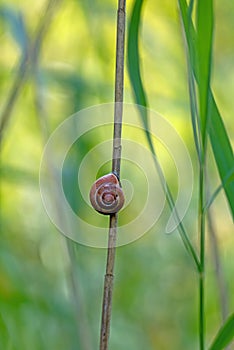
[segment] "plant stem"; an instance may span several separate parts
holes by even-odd
[[[204,319],[204,272],[200,272],[199,279],[199,336],[200,346],[200,350],[204,350],[204,322],[205,324]]]
[[[100,346],[100,350],[107,350],[108,348],[110,330],[110,326],[112,307],[113,284],[114,280],[114,266],[116,249],[115,247],[116,243],[117,229],[117,214],[110,215],[110,222],[109,235],[108,248],[106,268],[106,271],[104,283],[103,301],[102,316],[101,325]]]
[[[205,303],[204,299],[205,291],[205,213],[204,209],[205,197],[204,189],[205,185],[204,166],[204,157],[203,161],[200,167],[199,182],[199,202],[200,224],[200,263],[199,286],[199,334],[200,346],[200,350],[204,350],[205,342],[205,309],[204,305]]]
[[[120,175],[121,149],[122,116],[123,112],[123,97],[124,75],[124,57],[125,35],[125,0],[118,0],[117,25],[117,32],[116,55],[116,64],[115,87],[115,99],[114,122],[113,147],[112,166],[112,171],[119,179]],[[114,267],[116,248],[118,217],[117,213],[110,215],[109,227],[108,248],[106,268],[106,273],[104,283],[103,303],[102,310],[101,330],[100,339],[100,350],[107,350],[109,342],[110,326],[112,306],[113,283],[114,279]]]

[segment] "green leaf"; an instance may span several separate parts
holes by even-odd
[[[194,2],[195,1],[191,0],[189,5],[188,12],[188,21],[189,27],[188,25],[189,39],[189,48],[186,52],[188,69],[188,81],[189,89],[191,118],[194,138],[196,149],[198,156],[199,162],[202,163],[202,151],[200,131],[200,124],[198,116],[198,111],[195,81],[195,78],[193,72],[193,67],[196,63],[196,58],[195,53],[193,49],[195,45],[192,45],[193,40],[195,39],[194,36],[192,17]]]
[[[224,349],[227,345],[231,343],[231,342],[234,338],[234,312],[227,320],[223,326],[221,327],[212,344],[209,348],[209,350],[220,350]]]
[[[218,109],[213,96],[210,94],[211,115],[211,119],[209,129],[209,134],[212,147],[215,159],[218,169],[221,181],[226,194],[226,195],[232,215],[234,220],[234,180],[232,177],[231,181],[226,181],[232,170],[233,169],[234,161],[233,151],[224,125]]]
[[[140,65],[139,44],[139,33],[141,21],[142,10],[143,0],[136,0],[133,8],[130,20],[128,39],[127,47],[128,61],[128,70],[131,83],[135,97],[135,100],[138,105],[146,107],[147,108],[138,108],[145,130],[146,135],[149,146],[151,151],[155,156],[155,152],[149,130],[147,107],[148,105],[146,93],[145,93],[141,77]]]
[[[153,160],[156,170],[158,173],[161,183],[166,195],[167,202],[170,208],[174,213],[175,217],[179,224],[178,229],[183,242],[186,249],[193,259],[199,272],[200,270],[200,264],[196,253],[184,227],[178,216],[175,206],[174,200],[171,192],[167,182],[164,178],[162,170],[155,151],[150,132],[147,109],[147,103],[146,93],[145,93],[141,77],[140,67],[139,44],[138,45],[140,23],[143,0],[135,0],[132,13],[130,20],[127,49],[128,53],[128,67],[129,75],[135,98],[138,108],[145,130],[145,132],[149,147],[153,156]],[[146,107],[146,108],[142,108],[142,106]]]
[[[198,0],[197,5],[197,24],[196,57],[198,65],[197,74],[197,78],[199,97],[199,107],[201,126],[202,140],[204,146],[207,133],[207,128],[209,97],[210,77],[211,73],[212,57],[212,49],[213,27],[213,0]]]
[[[218,170],[221,181],[223,185],[233,219],[234,219],[234,181],[228,182],[227,184],[226,180],[230,173],[233,167],[234,161],[233,151],[220,113],[217,106],[213,95],[211,89],[209,89],[209,99],[208,103],[210,110],[210,117],[208,131],[214,156]],[[185,0],[179,0],[179,6],[186,39],[189,52],[190,61],[192,65],[193,73],[196,79],[198,80],[198,67],[194,61],[196,36],[196,32],[192,22],[189,21],[188,6]]]
[[[143,0],[136,0],[133,8],[132,13],[130,20],[128,40],[127,46],[128,60],[128,67],[129,75],[132,85],[133,90],[135,97],[136,103],[145,107],[147,107],[147,100],[143,85],[141,78],[140,65],[139,50],[139,46],[138,42],[139,34],[141,13],[143,2]],[[141,108],[140,111],[143,123],[146,129],[148,129],[148,121],[147,114],[146,110]]]

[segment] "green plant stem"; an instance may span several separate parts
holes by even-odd
[[[208,104],[210,81],[210,73],[208,76],[206,91],[204,89],[202,94],[207,94],[207,97],[201,96],[201,78],[198,82],[199,106],[198,105],[196,93],[194,68],[199,62],[195,53],[197,49],[193,45],[194,31],[192,17],[194,2],[195,1],[191,0],[188,7],[183,1],[179,1],[181,7],[181,11],[186,39],[185,42],[186,54],[188,70],[188,81],[190,101],[190,108],[191,112],[194,137],[199,163],[199,222],[200,244],[200,260],[199,283],[199,340],[200,350],[204,350],[205,346],[205,236],[206,212],[205,208],[206,202],[205,190],[206,184],[205,172],[206,162],[207,136],[208,124],[207,120],[209,115]],[[201,113],[202,97],[203,99],[203,116]],[[187,14],[183,14],[183,10],[187,7]],[[202,120],[204,125],[203,130],[202,129]]]
[[[204,331],[205,327],[204,316],[204,272],[200,272],[199,279],[199,336],[200,350],[204,350],[204,340],[205,336]]]
[[[200,225],[200,263],[199,286],[199,334],[200,346],[200,350],[204,350],[205,342],[205,302],[204,298],[205,294],[205,214],[204,210],[205,196],[205,187],[204,164],[204,159],[200,167],[199,180],[199,203]]]
[[[115,95],[114,122],[113,144],[112,167],[112,171],[119,179],[120,177],[121,147],[122,119],[123,109],[123,99],[124,77],[124,58],[125,36],[125,10],[126,4],[125,0],[118,0],[117,23],[116,55]],[[117,231],[118,221],[118,213],[110,215],[109,227],[108,248],[105,279],[104,282],[104,287],[101,325],[100,342],[100,350],[108,350],[110,330],[110,326],[112,307],[113,284],[114,280],[114,266],[116,250]]]

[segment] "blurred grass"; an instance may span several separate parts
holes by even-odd
[[[38,172],[44,144],[41,135],[34,102],[34,88],[30,78],[22,89],[14,109],[2,145],[1,170],[0,303],[0,349],[83,349],[77,326],[81,311],[75,309],[70,282],[70,265],[63,239],[49,221],[42,205],[38,185]],[[197,294],[194,288],[196,277],[192,266],[183,250],[176,234],[165,236],[160,232],[166,220],[166,212],[154,228],[140,240],[131,245],[118,249],[111,336],[111,349],[197,349],[196,323]],[[39,72],[50,133],[65,118],[79,109],[100,103],[113,101],[115,34],[115,2],[80,2],[70,0],[61,3],[50,26],[42,47]],[[169,1],[162,2],[158,1],[146,3],[142,31],[144,40],[141,46],[142,68],[151,107],[166,116],[184,138],[195,162],[195,151],[192,142],[192,128],[187,124],[189,109],[186,87],[186,75],[184,53],[176,4]],[[226,0],[221,4],[217,3],[217,33],[215,40],[214,91],[230,137],[233,144],[233,125],[232,121],[233,99],[232,76],[229,72],[234,57],[232,36],[226,28],[233,28],[234,7]],[[75,245],[75,273],[81,293],[80,297],[85,309],[93,350],[98,342],[105,253],[101,250]],[[234,268],[233,255],[233,227],[224,195],[220,193],[213,205],[216,227],[223,227],[218,236],[230,301],[230,309],[234,308],[234,293],[232,279]],[[6,18],[1,17],[0,28],[1,49],[0,62],[0,112],[16,74],[16,66],[21,54],[19,47],[13,36]],[[45,2],[41,1],[32,6],[31,2],[25,0],[20,3],[16,1],[1,1],[1,6],[11,6],[12,11],[20,11],[31,38]],[[208,298],[207,315],[212,321],[208,329],[208,339],[212,339],[220,323],[221,316],[217,309],[217,297],[213,280],[214,266],[208,262]],[[195,231],[194,213],[196,209],[195,197],[184,221]],[[86,153],[95,143],[93,135],[87,135],[80,146],[81,155]],[[78,195],[69,184],[75,176],[74,168],[66,184],[73,197],[75,210],[79,207]],[[212,173],[211,184],[214,189],[220,184],[212,156],[210,163]],[[126,101],[132,102],[129,79],[126,74]],[[127,3],[129,15],[133,1]],[[169,182],[174,186],[172,177]]]

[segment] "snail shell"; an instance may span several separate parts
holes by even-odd
[[[90,192],[90,201],[94,209],[100,213],[107,215],[116,213],[123,207],[124,203],[124,195],[122,189],[119,184],[118,178],[112,173],[101,177],[92,185]]]

